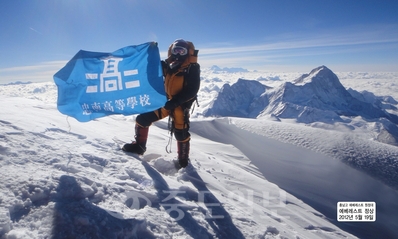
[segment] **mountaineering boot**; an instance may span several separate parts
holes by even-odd
[[[178,150],[178,159],[179,165],[183,168],[187,167],[189,159],[190,142],[189,139],[186,141],[179,141],[177,142]]]
[[[149,127],[143,127],[137,124],[135,126],[135,140],[137,140],[133,142],[128,144],[125,144],[122,149],[123,150],[127,152],[135,153],[141,155],[143,155],[146,150],[146,144],[148,136]]]

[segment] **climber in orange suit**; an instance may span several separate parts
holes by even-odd
[[[172,129],[177,141],[178,151],[178,161],[181,167],[187,167],[189,160],[190,143],[189,122],[189,110],[196,99],[200,84],[200,66],[197,62],[197,56],[198,50],[195,50],[193,43],[182,39],[178,39],[171,44],[168,50],[168,58],[162,62],[165,90],[168,100],[163,107],[151,112],[141,114],[137,116],[135,128],[135,142],[123,145],[123,150],[141,155],[146,151],[146,144],[148,136],[149,126],[154,122],[164,118],[170,116],[172,120]]]

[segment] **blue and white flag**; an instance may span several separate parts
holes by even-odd
[[[164,88],[162,71],[161,67],[159,50],[156,42],[149,42],[141,45],[124,47],[112,53],[104,53],[90,52],[81,50],[60,70],[54,76],[54,81],[58,88],[58,99],[57,103],[58,109],[61,113],[71,116],[82,122],[86,122],[96,118],[103,117],[112,114],[119,114],[128,115],[149,112],[164,106],[166,99]]]

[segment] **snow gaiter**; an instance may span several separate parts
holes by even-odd
[[[135,136],[136,144],[138,144],[144,151],[145,153],[146,149],[146,145],[148,136],[149,127],[143,127],[138,124],[136,124],[135,127]]]
[[[133,153],[141,155],[143,155],[146,150],[146,144],[148,135],[149,127],[143,127],[137,124],[135,126],[135,142],[125,144],[122,148],[124,151]]]
[[[189,139],[185,141],[179,141],[177,142],[178,150],[178,159],[180,166],[184,168],[188,165],[189,157],[190,143],[190,139]]]

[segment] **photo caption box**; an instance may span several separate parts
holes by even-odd
[[[340,222],[375,222],[376,220],[376,203],[374,202],[338,202],[337,205],[337,220]]]

